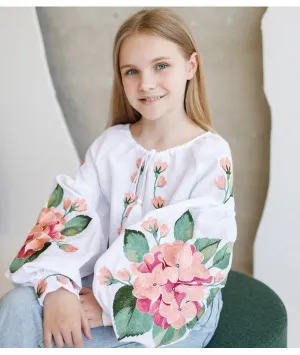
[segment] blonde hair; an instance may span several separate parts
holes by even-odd
[[[188,116],[205,131],[212,130],[212,124],[206,94],[203,70],[200,54],[195,41],[188,27],[180,17],[168,9],[164,8],[155,8],[140,11],[133,15],[124,22],[119,29],[115,37],[113,51],[113,65],[114,75],[110,106],[110,112],[107,128],[122,123],[135,123],[141,118],[141,114],[132,107],[128,101],[123,87],[121,74],[119,66],[119,57],[120,49],[124,40],[133,34],[140,33],[144,33],[164,38],[178,45],[184,57],[189,60],[192,53],[196,52],[198,56],[198,66],[193,78],[187,81],[184,102],[184,107]]]

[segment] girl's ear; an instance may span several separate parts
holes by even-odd
[[[192,79],[197,69],[198,65],[198,56],[196,52],[193,52],[188,62],[188,67],[187,80],[188,80]]]

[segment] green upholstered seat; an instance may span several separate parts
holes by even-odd
[[[227,283],[225,287],[222,291],[224,305],[221,313],[218,327],[213,337],[207,347],[212,348],[283,348],[287,347],[287,315],[285,307],[278,295],[267,286],[261,282],[244,274],[234,271],[230,271]]]

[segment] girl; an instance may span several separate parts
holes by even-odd
[[[219,135],[213,132],[207,103],[200,55],[195,42],[187,27],[179,17],[167,9],[142,10],[129,18],[120,28],[115,39],[113,55],[114,76],[109,127],[90,147],[74,179],[64,175],[57,176],[52,194],[25,242],[10,266],[7,275],[17,287],[6,295],[0,302],[0,347],[82,346],[91,347],[205,347],[215,332],[222,307],[221,290],[225,285],[232,260],[232,250],[236,234],[231,153],[227,142]]]

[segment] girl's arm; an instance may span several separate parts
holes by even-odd
[[[108,205],[101,191],[96,165],[96,158],[103,144],[105,135],[103,133],[92,145],[87,152],[85,159],[73,179],[65,175],[58,175],[55,180],[54,188],[46,204],[39,214],[37,221],[28,235],[24,243],[7,271],[7,276],[14,284],[23,285],[30,285],[34,287],[40,304],[42,305],[46,295],[62,287],[73,293],[78,297],[81,286],[81,278],[92,273],[95,262],[101,253],[107,249],[107,237],[102,231],[101,221],[108,213]]]

